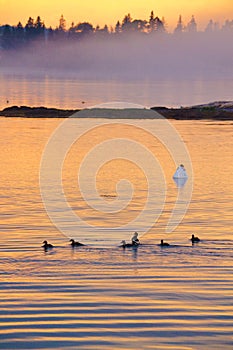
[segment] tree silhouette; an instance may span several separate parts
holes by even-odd
[[[157,17],[154,19],[155,23],[155,31],[160,32],[165,32],[165,28],[163,23],[162,20],[161,21],[159,17]]]
[[[88,22],[81,22],[83,23],[79,23],[75,28],[76,32],[83,34],[89,34],[93,32],[94,30],[93,25]]]
[[[65,20],[63,15],[62,14],[59,20],[59,28],[58,26],[59,31],[63,31],[63,33],[66,29],[66,20]]]
[[[75,40],[77,35],[76,31],[76,27],[74,22],[72,22],[70,28],[68,30],[68,38],[74,40]]]
[[[189,23],[188,24],[187,28],[188,32],[196,32],[197,30],[197,25],[194,17],[192,14],[192,17]]]
[[[117,34],[121,32],[121,25],[119,20],[118,20],[115,26],[115,33],[117,33]]]
[[[102,28],[104,29],[101,29],[102,32],[106,34],[110,33],[109,32],[108,26],[105,24],[106,25]]]
[[[177,33],[182,33],[184,29],[184,28],[182,20],[182,16],[180,14],[177,25],[174,31],[174,33],[179,34]]]
[[[17,27],[18,30],[23,32],[24,31],[23,26],[21,22],[18,22]]]
[[[34,21],[32,17],[29,17],[28,21],[25,27],[27,29],[25,30],[30,29],[34,28]]]
[[[165,32],[165,27],[163,22],[157,15],[155,18],[153,10],[150,14],[149,20],[148,27],[147,25],[148,31],[149,33],[156,32]]]
[[[121,29],[122,27],[122,31],[128,31],[132,28],[131,24],[132,20],[131,15],[128,13],[123,19]]]
[[[99,35],[104,35],[102,36],[109,34],[109,29],[107,25],[105,24],[103,28],[100,28],[100,27],[98,24],[95,29],[95,33]]]
[[[36,33],[34,22],[34,19],[31,17],[30,16],[26,24],[25,28],[25,32],[26,40],[30,40],[28,41],[35,39]]]
[[[208,23],[206,27],[205,32],[213,32],[214,28],[214,24],[212,18]]]
[[[35,36],[37,37],[44,36],[45,26],[40,17],[41,16],[38,16],[34,24],[35,30]]]
[[[155,20],[154,13],[152,10],[150,14],[148,29],[150,33],[151,32],[155,30]]]
[[[147,21],[144,21],[140,19],[135,19],[135,20],[131,22],[130,27],[131,27],[130,29],[134,31],[140,32],[144,32],[146,28]]]
[[[109,38],[113,35],[119,35],[119,39],[125,33],[143,33],[143,35],[149,35],[153,33],[166,33],[165,20],[155,16],[153,11],[151,11],[148,21],[141,19],[132,19],[130,13],[124,16],[121,24],[118,20],[114,29],[105,25],[102,29],[97,25],[95,29],[91,23],[87,22],[82,22],[75,25],[73,21],[70,27],[67,31],[66,28],[66,21],[62,14],[59,20],[59,25],[54,29],[51,27],[47,28],[39,15],[35,21],[31,16],[28,19],[24,28],[20,21],[15,27],[7,24],[0,26],[0,50],[7,50],[17,48],[24,45],[25,46],[36,40],[41,40],[41,42],[46,42],[46,45],[53,41],[66,40],[78,40],[88,34],[102,35],[104,37]],[[218,23],[210,20],[204,32],[214,33],[219,32],[224,33],[228,32],[233,33],[233,20],[226,20],[221,28]],[[176,28],[174,30],[174,34],[181,33],[185,31],[188,32],[186,34],[197,32],[197,25],[194,16],[192,16],[190,21],[185,28],[180,14]],[[156,34],[153,39],[156,40]]]

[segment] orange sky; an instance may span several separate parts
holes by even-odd
[[[81,0],[12,0],[0,0],[0,24],[16,24],[20,19],[24,25],[30,15],[33,19],[39,14],[47,25],[57,26],[60,15],[64,14],[68,27],[73,20],[76,24],[80,21],[89,21],[94,25],[115,24],[118,19],[121,20],[125,14],[129,12],[133,18],[148,19],[151,10],[154,10],[155,14],[161,17],[165,17],[169,29],[172,29],[176,24],[179,14],[182,14],[185,23],[189,21],[192,14],[194,14],[198,23],[200,29],[204,28],[210,17],[215,21],[222,23],[227,19],[233,19],[233,0],[149,0],[145,1],[137,0],[89,0],[85,1]]]

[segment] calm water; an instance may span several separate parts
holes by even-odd
[[[159,81],[153,80],[137,81],[122,81],[110,80],[106,81],[98,80],[80,80],[74,77],[60,78],[47,76],[41,77],[34,75],[22,75],[4,74],[0,72],[0,108],[2,109],[8,106],[15,105],[41,106],[63,108],[81,108],[111,101],[130,102],[139,104],[150,107],[157,105],[170,106],[187,106],[214,101],[225,100],[232,100],[233,83],[233,79],[206,80],[202,79],[192,80],[167,80]]]
[[[1,349],[23,348],[100,349],[233,349],[233,277],[232,272],[233,242],[232,238],[233,166],[232,161],[233,127],[231,122],[206,122],[174,121],[173,124],[182,136],[190,153],[194,174],[194,190],[189,209],[183,221],[173,233],[165,234],[165,227],[176,199],[177,188],[172,179],[174,166],[167,151],[156,141],[149,136],[143,135],[141,142],[149,146],[161,163],[167,179],[166,205],[161,216],[149,232],[141,238],[143,245],[136,250],[129,249],[124,251],[112,245],[103,249],[93,241],[88,241],[88,246],[74,250],[69,247],[67,238],[54,227],[47,216],[41,199],[39,185],[39,167],[42,153],[49,138],[61,120],[0,118],[1,185],[0,264],[0,333]],[[97,187],[100,195],[110,201],[116,194],[115,184],[121,178],[128,178],[135,186],[135,195],[130,206],[120,215],[114,215],[114,224],[121,226],[123,221],[132,216],[135,206],[139,212],[145,201],[145,175],[129,162],[117,160],[106,164],[99,172],[97,179]],[[70,205],[84,218],[94,225],[110,225],[113,216],[94,215],[90,208],[83,202],[77,189],[77,167],[88,150],[106,134],[106,130],[101,130],[90,137],[85,137],[72,147],[64,164],[63,179],[65,192]],[[109,137],[127,134],[127,127],[120,129],[112,128],[107,131]],[[46,253],[39,247],[45,238],[57,247]],[[203,240],[193,247],[188,240],[194,231]],[[173,245],[162,249],[157,245],[162,237]],[[85,241],[81,227],[76,227],[81,241]],[[136,139],[140,136],[135,131],[130,136]],[[144,121],[148,127],[154,121]]]

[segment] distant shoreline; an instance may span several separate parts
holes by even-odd
[[[140,109],[135,110],[131,113],[125,113],[130,110],[122,109],[114,110],[111,116],[107,113],[108,109],[95,109],[95,113],[91,116],[88,109],[83,110],[77,109],[63,109],[40,107],[14,106],[8,107],[0,111],[0,116],[4,117],[29,118],[68,118],[77,112],[76,118],[89,118],[124,119],[158,119],[158,114],[168,119],[181,120],[204,120],[233,121],[233,102],[226,101],[224,102],[217,102],[201,105],[182,108],[152,107],[149,110],[148,117],[140,117]],[[82,111],[80,116],[77,114]],[[158,113],[153,113],[154,111]]]

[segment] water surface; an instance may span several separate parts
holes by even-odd
[[[207,103],[213,101],[232,100],[233,79],[205,79],[199,78],[186,80],[182,79],[146,80],[84,80],[70,76],[64,77],[36,75],[20,75],[0,73],[0,108],[15,105],[41,106],[73,109],[92,106],[101,103],[116,101],[137,103],[147,107],[158,106],[176,107]]]
[[[233,329],[232,266],[233,178],[232,149],[233,131],[231,122],[189,121],[174,121],[173,124],[181,134],[189,150],[194,171],[194,190],[189,209],[183,221],[173,233],[165,234],[166,223],[176,200],[177,188],[172,179],[174,165],[163,147],[149,138],[142,141],[149,144],[162,164],[167,180],[167,193],[165,209],[153,228],[141,238],[142,244],[138,249],[122,250],[116,246],[102,247],[95,244],[94,237],[87,247],[71,250],[68,240],[51,223],[44,209],[39,190],[39,166],[43,150],[51,134],[62,120],[7,118],[0,118],[1,185],[0,266],[0,327],[1,349],[49,348],[116,349],[232,349],[233,343],[232,333]],[[114,195],[116,182],[121,176],[127,176],[135,185],[135,197],[127,212],[130,217],[135,207],[140,211],[145,199],[145,177],[131,163],[111,162],[99,172],[97,187],[101,196]],[[64,165],[64,189],[72,206],[93,224],[108,225],[111,220],[102,215],[94,217],[78,196],[76,166],[96,139],[83,138],[70,152]],[[56,245],[53,250],[45,252],[40,247],[44,238]],[[194,231],[201,239],[201,243],[192,246],[189,239]],[[121,226],[127,215],[115,215],[114,224]],[[162,237],[172,245],[162,249],[157,245]],[[77,227],[81,241],[85,241],[81,227]],[[112,130],[108,135],[114,137],[116,131]]]

